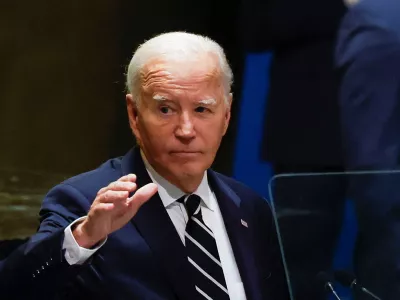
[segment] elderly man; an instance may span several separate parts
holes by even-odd
[[[221,47],[209,38],[191,34],[175,32],[161,35],[147,41],[136,51],[128,67],[127,82],[129,93],[126,97],[130,126],[139,145],[123,157],[110,160],[95,170],[72,178],[53,188],[42,202],[40,228],[30,241],[10,256],[0,267],[1,294],[20,299],[40,298],[59,299],[188,299],[288,299],[288,292],[273,217],[268,203],[245,186],[210,169],[230,119],[232,73]]]

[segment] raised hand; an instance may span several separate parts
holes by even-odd
[[[134,193],[132,197],[128,197],[130,193],[135,191],[137,187],[135,182],[136,180],[136,175],[130,174],[120,178],[116,181],[111,183],[106,187],[100,189],[91,207],[87,217],[83,222],[78,224],[73,230],[73,234],[77,242],[81,247],[90,248],[106,238],[109,234],[119,229],[129,222],[143,204],[151,198],[157,191],[157,185],[152,182],[142,187]]]

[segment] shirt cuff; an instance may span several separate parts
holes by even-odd
[[[64,239],[62,249],[65,250],[65,258],[67,262],[71,265],[81,265],[87,260],[99,249],[104,245],[107,240],[107,238],[103,241],[95,248],[91,249],[87,249],[79,246],[74,237],[71,229],[73,225],[84,220],[86,217],[85,215],[84,217],[78,218],[67,227],[65,228],[64,233]]]

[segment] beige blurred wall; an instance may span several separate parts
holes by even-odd
[[[115,122],[117,101],[124,101],[123,86],[119,53],[120,29],[116,21],[119,12],[118,1],[99,0],[94,2],[75,0],[57,2],[56,1],[7,1],[0,4],[0,168],[9,168],[73,174],[95,167],[108,157]]]

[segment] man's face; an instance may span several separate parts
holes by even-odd
[[[131,127],[147,159],[160,175],[173,182],[179,182],[188,178],[199,177],[211,166],[223,136],[226,132],[230,118],[230,112],[231,94],[227,104],[224,99],[224,91],[217,59],[211,56],[204,55],[190,61],[176,62],[168,62],[164,60],[154,60],[143,68],[141,76],[141,97],[139,106],[136,111],[131,94],[127,95],[128,110]]]

